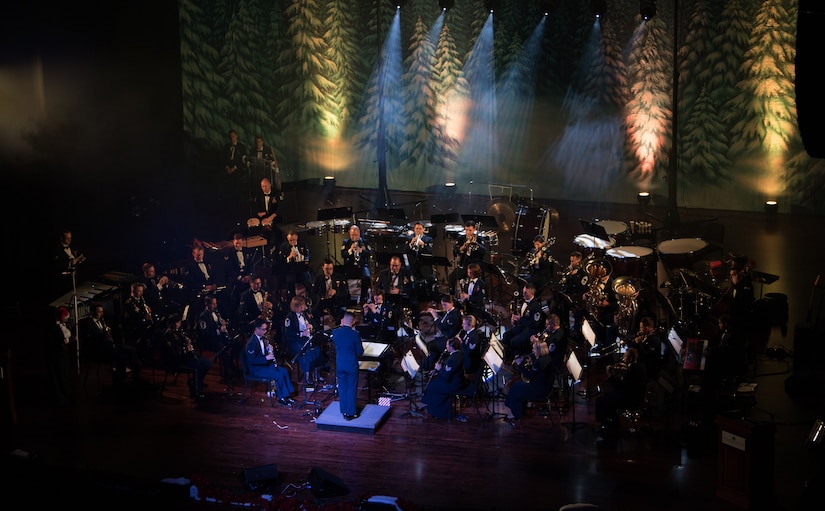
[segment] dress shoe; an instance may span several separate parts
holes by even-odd
[[[279,398],[278,401],[278,403],[284,406],[289,407],[293,404],[285,398]]]
[[[468,420],[467,416],[463,414],[460,414],[456,416],[455,420],[461,423],[466,423]]]
[[[342,414],[343,417],[346,421],[350,421],[356,418],[358,416],[356,415]]]
[[[284,399],[291,405],[293,405],[298,402],[293,398],[288,396]]]

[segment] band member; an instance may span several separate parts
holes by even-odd
[[[314,310],[316,316],[320,318],[326,315],[331,315],[336,321],[340,321],[346,311],[351,299],[348,285],[346,280],[342,274],[336,272],[332,259],[327,258],[322,262],[321,269],[321,274],[316,277],[312,289],[312,293],[313,301],[315,305]]]
[[[317,382],[321,380],[319,370],[324,363],[320,346],[314,346],[312,340],[319,327],[315,325],[312,315],[308,312],[306,298],[296,294],[290,301],[290,311],[284,319],[284,325],[283,336],[287,351],[292,360],[297,361],[304,375],[304,382],[308,384],[312,383],[311,374]]]
[[[286,290],[288,297],[295,296],[295,287],[296,283],[301,283],[308,290],[312,289],[313,284],[309,267],[311,253],[307,244],[300,240],[297,231],[291,230],[286,234],[286,240],[279,245],[275,259],[276,266],[279,270],[283,278],[282,288]]]
[[[75,278],[76,282],[80,282],[80,276],[76,274],[81,263],[85,261],[86,257],[72,246],[72,231],[67,228],[61,231],[53,260],[54,270],[55,294],[65,293],[73,290],[72,274],[75,274]]]
[[[598,428],[602,441],[597,440],[597,445],[604,445],[604,442],[614,442],[618,433],[618,409],[636,409],[643,403],[648,379],[646,368],[638,362],[638,351],[634,348],[628,348],[622,357],[621,361],[606,367],[606,372],[611,389],[600,396],[596,400],[596,421],[600,424]]]
[[[655,322],[652,317],[646,316],[639,321],[639,329],[637,335],[627,343],[627,346],[635,348],[638,352],[639,360],[645,366],[648,376],[652,379],[658,379],[659,374],[663,361],[663,354],[662,352],[663,344],[661,339],[657,332]]]
[[[549,346],[544,342],[539,340],[532,343],[530,354],[516,356],[513,363],[514,371],[521,377],[512,381],[505,400],[505,406],[510,409],[509,419],[515,421],[521,419],[523,415],[525,402],[529,400],[536,400],[541,401],[545,400],[550,392],[555,374],[554,370],[553,357],[549,350]]]
[[[101,303],[93,302],[90,306],[90,315],[82,319],[78,322],[82,352],[90,353],[102,360],[113,360],[116,374],[121,378],[129,372],[134,378],[138,378],[140,371],[139,357],[135,347],[125,344],[121,336],[116,336],[105,318],[104,307]]]
[[[183,279],[187,296],[186,302],[190,305],[190,308],[196,316],[202,309],[203,299],[207,293],[214,293],[217,289],[216,276],[217,270],[211,262],[206,261],[205,256],[205,250],[203,246],[199,244],[195,244],[192,249],[192,259],[188,261],[183,270]]]
[[[457,294],[463,312],[475,316],[477,322],[480,323],[484,321],[486,316],[485,303],[487,298],[485,281],[481,277],[481,269],[479,263],[471,263],[467,268],[467,277],[463,279],[459,280]]]
[[[137,348],[142,352],[148,350],[155,325],[155,320],[153,312],[146,302],[143,296],[145,285],[140,282],[133,282],[130,288],[130,295],[123,304],[122,321],[126,343]]]
[[[335,347],[336,379],[339,397],[340,410],[345,420],[351,420],[358,417],[356,398],[358,385],[359,371],[358,358],[364,354],[364,348],[359,333],[353,328],[354,318],[351,313],[345,313],[342,317],[339,327],[332,330],[332,341]]]
[[[142,274],[138,281],[145,285],[143,296],[149,306],[156,315],[162,317],[175,312],[181,312],[181,305],[174,295],[183,288],[182,284],[172,281],[165,275],[157,276],[156,268],[154,264],[147,262],[141,266]]]
[[[227,290],[227,295],[230,301],[230,306],[232,311],[236,311],[239,305],[241,293],[247,290],[249,286],[249,281],[255,266],[255,254],[254,249],[247,248],[245,236],[240,233],[233,234],[232,246],[227,248],[223,254],[225,263]]]
[[[528,281],[533,283],[536,287],[538,296],[542,296],[543,292],[547,286],[551,284],[553,280],[555,263],[550,253],[550,247],[555,241],[554,237],[551,241],[545,239],[543,235],[536,235],[533,240],[533,246],[522,265],[522,269]]]
[[[452,396],[464,383],[463,359],[461,349],[461,341],[456,337],[452,337],[447,341],[445,350],[439,354],[430,375],[430,379],[427,383],[421,400],[426,406],[428,412],[433,418],[442,419],[450,419],[452,404]]]
[[[425,228],[422,222],[416,222],[413,226],[413,231],[408,237],[405,252],[410,271],[415,283],[415,286],[419,301],[429,296],[428,292],[435,280],[432,264],[425,259],[433,255],[434,241],[432,237],[425,233]]]
[[[476,223],[472,220],[465,221],[465,231],[464,235],[459,237],[455,243],[453,249],[453,260],[456,265],[455,269],[450,274],[449,279],[449,285],[451,290],[455,290],[458,281],[467,277],[467,266],[472,263],[476,263],[481,265],[487,253],[487,249],[486,245],[479,236],[476,230]]]
[[[613,289],[614,279],[610,272],[603,271],[599,273],[597,267],[587,278],[587,289],[582,296],[588,316],[595,321],[597,344],[611,344],[618,336],[618,330],[615,324],[616,314],[619,308],[618,299]]]
[[[282,243],[284,238],[282,232],[277,227],[281,220],[278,211],[278,206],[281,195],[281,191],[273,189],[272,181],[268,177],[264,177],[259,180],[260,186],[255,195],[255,205],[253,215],[257,217],[262,227],[263,236],[271,247],[277,247]]]
[[[220,182],[223,186],[219,193],[227,207],[231,209],[233,215],[241,215],[246,212],[248,201],[251,197],[249,186],[247,160],[247,150],[245,145],[239,142],[237,130],[231,129],[228,133],[229,140],[223,149],[224,171],[223,178]]]
[[[240,296],[238,312],[241,327],[248,325],[252,326],[254,320],[261,317],[271,320],[267,315],[271,316],[273,307],[268,291],[263,289],[262,277],[255,275],[249,279],[248,287]]]
[[[256,377],[267,378],[274,383],[279,404],[286,406],[293,406],[297,402],[290,396],[294,391],[294,387],[291,381],[289,372],[285,367],[278,365],[272,346],[266,339],[266,334],[270,324],[265,319],[257,318],[253,324],[254,329],[244,348],[249,372]]]
[[[390,259],[388,268],[383,269],[379,273],[377,283],[377,289],[385,295],[385,299],[392,302],[393,306],[400,308],[406,305],[417,308],[417,300],[414,291],[413,281],[409,270],[402,265],[401,256],[393,255]]]
[[[240,344],[235,342],[228,322],[221,314],[218,308],[218,299],[211,293],[204,298],[204,308],[198,317],[197,327],[199,347],[213,352],[216,358],[220,358],[224,378],[229,382],[233,365],[239,360]]]
[[[545,325],[545,317],[542,303],[536,296],[536,289],[534,284],[528,282],[522,289],[522,301],[511,317],[512,327],[502,334],[501,341],[505,348],[505,358],[510,359],[515,356],[528,354],[531,349],[530,337],[541,331]]]
[[[362,305],[367,302],[371,290],[372,280],[372,275],[370,269],[371,250],[367,244],[361,236],[361,229],[356,225],[352,225],[349,229],[349,237],[343,243],[340,249],[341,256],[344,262],[343,267],[343,272],[347,278],[357,278],[361,280],[361,292],[359,302]]]
[[[440,355],[444,350],[448,340],[456,336],[461,329],[461,317],[460,312],[455,306],[454,300],[452,296],[444,293],[441,297],[441,310],[439,311],[429,307],[427,311],[435,320],[435,326],[438,333],[427,345],[429,353],[422,364],[423,370],[429,370],[433,368],[435,363]]]
[[[185,367],[192,371],[192,376],[187,383],[190,389],[190,397],[197,399],[204,399],[204,378],[213,365],[211,361],[198,353],[191,337],[183,327],[181,314],[173,314],[170,318],[168,326],[163,335],[163,346],[164,358],[167,368],[174,370],[180,367]]]
[[[465,314],[462,319],[462,328],[458,335],[461,345],[464,376],[466,381],[474,381],[476,373],[481,369],[482,363],[481,341],[479,337],[479,333],[476,328],[476,317],[470,314]]]

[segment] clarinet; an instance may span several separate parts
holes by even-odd
[[[435,365],[444,365],[449,357],[450,353],[446,348],[441,354]],[[430,372],[428,379],[425,385],[424,390],[426,393],[426,390],[436,374],[439,372],[433,369]]]

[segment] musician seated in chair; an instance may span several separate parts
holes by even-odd
[[[513,362],[513,371],[519,377],[511,380],[505,401],[505,405],[510,411],[507,418],[512,421],[520,420],[523,416],[525,401],[542,401],[546,399],[550,392],[556,372],[559,370],[564,354],[563,350],[554,344],[549,344],[543,339],[533,335],[532,342],[532,348],[529,354],[517,356]]]
[[[427,343],[429,354],[424,360],[422,364],[422,370],[432,370],[441,353],[446,349],[447,340],[457,336],[461,329],[461,315],[459,310],[455,306],[454,298],[448,294],[444,294],[441,298],[441,310],[439,311],[432,308],[427,309],[426,312],[433,316],[437,333],[431,341]]]
[[[482,324],[488,315],[485,309],[485,304],[487,297],[485,280],[481,278],[481,266],[477,263],[472,263],[467,268],[467,278],[459,280],[458,291],[458,295],[462,311],[467,314],[472,314],[476,319],[477,323]]]
[[[315,307],[314,312],[316,317],[321,318],[326,315],[331,315],[335,322],[340,322],[351,300],[348,284],[344,276],[336,271],[332,260],[328,258],[323,260],[321,268],[321,274],[315,278],[312,288],[312,297]]]
[[[430,374],[430,379],[426,385],[421,401],[426,405],[429,415],[437,419],[450,419],[452,404],[452,395],[456,393],[465,382],[463,368],[463,357],[461,349],[461,341],[457,336],[448,340],[445,351],[441,353]]]
[[[531,350],[530,337],[540,332],[545,324],[545,316],[541,300],[536,297],[536,289],[534,284],[528,282],[522,289],[522,302],[518,310],[511,317],[512,327],[503,334],[501,340],[505,350],[505,359],[511,359],[516,356],[528,354]]]
[[[180,314],[173,314],[169,320],[169,325],[164,333],[162,349],[164,362],[167,370],[175,371],[180,367],[184,367],[192,371],[194,376],[187,381],[190,391],[190,397],[201,400],[204,396],[204,378],[211,368],[212,363],[209,359],[198,353],[191,338],[182,325],[182,318]]]
[[[93,302],[90,307],[90,315],[80,320],[78,324],[80,336],[81,350],[102,360],[113,360],[117,376],[122,377],[126,375],[128,369],[133,377],[137,379],[140,372],[140,364],[137,350],[134,346],[125,344],[122,337],[114,334],[112,329],[107,323],[104,312],[104,307],[101,303]]]
[[[546,288],[552,283],[555,270],[555,263],[549,252],[551,245],[555,242],[555,238],[546,241],[543,235],[536,235],[533,240],[533,248],[528,254],[522,267],[528,281],[535,284],[538,296],[542,296]]]
[[[398,321],[401,314],[401,309],[398,304],[390,303],[385,303],[385,293],[377,289],[373,295],[372,301],[368,301],[364,306],[363,311],[363,323],[370,326],[371,336],[378,342],[390,343],[394,342],[397,333]]]
[[[319,333],[320,327],[316,324],[313,316],[307,307],[307,302],[305,297],[296,294],[290,301],[290,310],[284,319],[283,338],[289,356],[298,362],[300,368],[303,373],[303,380],[305,384],[324,381],[320,374],[320,370],[325,364],[321,347],[316,345],[313,340],[316,335],[324,335]]]
[[[597,431],[601,436],[601,441],[597,440],[599,446],[615,441],[618,434],[618,414],[620,409],[635,410],[643,404],[647,387],[648,377],[646,368],[638,360],[638,351],[634,348],[627,348],[620,362],[606,367],[608,382],[612,389],[596,398],[596,420],[599,424]]]
[[[400,306],[409,306],[417,309],[417,301],[410,272],[407,268],[402,265],[401,257],[397,255],[392,255],[389,261],[389,266],[379,272],[377,285],[377,289],[385,295],[389,295],[394,297],[392,300]]]
[[[228,381],[233,371],[237,372],[241,345],[234,340],[229,324],[222,316],[218,308],[218,300],[214,295],[210,294],[204,298],[204,309],[198,317],[197,329],[198,329],[199,348],[210,351],[221,361],[223,372],[222,376]]]
[[[258,274],[250,277],[247,289],[240,293],[238,312],[238,317],[240,322],[240,326],[244,334],[251,333],[252,322],[266,312],[271,316],[273,309],[273,304],[268,291],[263,288],[263,283],[262,279]],[[273,319],[270,317],[265,319]]]
[[[264,318],[258,318],[253,321],[253,332],[245,346],[247,365],[250,374],[256,377],[267,378],[274,383],[279,404],[286,406],[292,406],[297,401],[290,396],[295,390],[290,378],[289,370],[277,363],[272,346],[265,337],[270,324]]]

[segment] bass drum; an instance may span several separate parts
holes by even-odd
[[[533,206],[521,205],[517,211],[517,219],[515,225],[513,236],[513,245],[512,249],[513,253],[521,254],[525,254],[533,248],[533,239],[538,235],[542,235],[546,241],[554,225],[558,224],[558,213],[554,208],[547,206]]]

